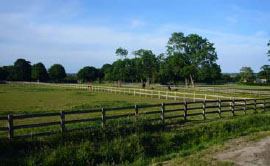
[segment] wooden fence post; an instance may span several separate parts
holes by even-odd
[[[184,105],[184,120],[187,120],[187,102],[185,100]]]
[[[137,118],[138,114],[138,108],[136,104],[135,106],[135,115]]]
[[[254,112],[257,113],[257,101],[258,100],[254,99]]]
[[[203,106],[203,120],[206,120],[206,114],[205,116],[206,106],[206,101],[204,99]]]
[[[65,111],[60,111],[60,120],[61,130],[62,134],[66,129],[65,124]]]
[[[165,105],[163,102],[161,105],[161,120],[164,125],[165,122]]]
[[[9,135],[9,139],[12,140],[14,136],[14,132],[13,119],[13,115],[8,115],[8,127]]]
[[[265,113],[266,110],[266,99],[264,97],[263,109]]]
[[[106,119],[106,112],[104,108],[101,109],[102,117],[102,127],[105,127]]]
[[[232,99],[231,107],[232,111],[232,116],[235,116],[234,110],[235,108],[234,104],[235,105],[234,99]]]
[[[221,118],[221,100],[219,98],[218,106],[219,118]]]
[[[246,115],[247,103],[245,98],[244,105],[244,115]]]

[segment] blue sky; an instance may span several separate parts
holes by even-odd
[[[203,1],[199,0],[191,0],[187,1],[175,0],[75,0],[0,0],[0,66],[13,64],[16,59],[23,58],[32,62],[32,64],[42,61],[47,68],[56,63],[63,64],[67,72],[74,73],[84,66],[91,66],[100,67],[106,63],[111,63],[118,58],[114,54],[116,48],[121,47],[127,48],[129,53],[140,48],[146,49],[150,49],[157,55],[166,51],[166,44],[172,32],[182,32],[186,35],[196,33],[206,38],[215,45],[218,56],[218,64],[221,65],[222,72],[238,72],[242,66],[250,66],[257,73],[261,66],[269,63],[266,53],[269,48],[266,44],[270,39],[270,0],[207,0]],[[129,57],[133,57],[130,53]]]

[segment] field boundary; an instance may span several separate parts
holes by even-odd
[[[102,127],[104,127],[107,120],[112,119],[119,119],[135,117],[135,122],[139,115],[148,115],[152,114],[159,115],[161,116],[158,118],[146,118],[145,121],[158,121],[164,124],[167,119],[171,119],[182,118],[185,120],[192,116],[202,116],[202,120],[206,120],[208,114],[217,114],[220,119],[223,113],[228,112],[233,116],[235,116],[235,112],[243,112],[245,116],[248,110],[252,110],[256,112],[259,109],[266,111],[266,108],[270,108],[270,98],[266,98],[264,99],[250,99],[214,100],[196,101],[186,102],[166,103],[147,105],[139,105],[123,107],[113,108],[105,108],[90,110],[70,111],[68,112],[64,111],[48,113],[36,114],[23,114],[25,115],[12,114],[5,116],[1,116],[0,120],[7,122],[7,127],[0,127],[0,131],[8,131],[8,139],[12,140],[16,138],[26,138],[40,136],[44,136],[59,133],[63,133],[68,131],[66,128],[66,124],[71,124],[85,122],[91,122],[96,121],[100,122]],[[41,127],[48,126],[53,126],[57,125],[60,126],[61,131],[53,131],[43,132],[35,134],[21,135],[15,135],[13,131],[20,129]],[[14,125],[14,121],[18,119],[28,119],[40,117],[53,117],[57,116],[61,119],[58,121],[41,123],[22,125]],[[86,113],[90,114],[95,113],[99,113],[101,118],[91,117],[93,118],[84,119],[66,120],[66,115],[71,115],[86,114]],[[108,116],[105,112],[114,111],[118,110],[133,110],[133,113],[127,113],[119,115],[114,115]],[[139,111],[144,108],[155,108],[152,110],[147,112]],[[181,106],[181,108],[173,109],[168,109],[167,106]],[[170,115],[171,112],[178,113],[175,115]],[[74,130],[80,130],[85,128],[75,128]],[[161,110],[157,110],[158,107]],[[181,111],[184,114],[180,114]],[[91,126],[87,127],[91,129]]]
[[[240,97],[234,97],[218,95],[215,95],[203,93],[199,93],[193,92],[194,93],[184,92],[177,92],[152,90],[145,89],[131,88],[124,88],[104,86],[100,86],[83,84],[74,84],[54,83],[33,82],[6,82],[10,84],[37,85],[42,85],[58,87],[67,88],[73,88],[89,90],[89,91],[102,92],[116,93],[130,95],[148,97],[162,99],[178,101],[197,101],[227,99],[225,100],[230,99],[230,100],[235,99],[251,99],[251,98],[244,97],[246,98]]]

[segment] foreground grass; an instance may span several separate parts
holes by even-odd
[[[262,113],[260,114],[252,114],[240,117],[226,118],[216,121],[207,121],[185,127],[185,123],[180,129],[174,127],[169,128],[160,124],[134,123],[134,125],[127,127],[121,126],[112,123],[103,129],[101,128],[90,131],[78,132],[64,134],[63,136],[59,135],[49,137],[39,138],[32,140],[26,140],[0,143],[0,158],[3,165],[92,165],[148,165],[154,163],[168,160],[176,157],[183,158],[210,146],[222,143],[229,139],[260,131],[270,130],[270,113]],[[182,160],[178,160],[180,166]]]

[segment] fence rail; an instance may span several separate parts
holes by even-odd
[[[15,84],[23,84],[27,85],[31,84],[36,85],[42,85],[58,87],[83,89],[98,92],[106,92],[118,94],[124,94],[136,96],[141,96],[154,98],[170,100],[179,101],[197,101],[212,100],[216,100],[220,99],[224,100],[229,99],[227,100],[238,99],[253,99],[251,98],[246,98],[234,96],[234,97],[231,96],[217,95],[195,92],[191,93],[191,92],[164,91],[145,89],[117,87],[101,86],[96,86],[92,85],[90,86],[86,84],[67,84],[57,83],[29,82],[8,82],[6,83]]]
[[[245,115],[250,109],[256,111],[259,109],[266,111],[266,108],[270,108],[270,98],[264,99],[254,99],[220,100],[199,101],[168,103],[155,104],[149,105],[139,105],[123,107],[115,108],[104,108],[92,110],[88,110],[67,112],[63,111],[50,113],[37,114],[15,115],[9,115],[0,117],[0,121],[6,121],[7,127],[0,127],[0,131],[8,131],[8,138],[11,140],[15,138],[24,138],[36,136],[40,136],[49,135],[57,133],[63,133],[67,131],[66,124],[71,124],[85,122],[91,122],[95,121],[100,122],[103,127],[106,125],[106,120],[113,119],[137,117],[140,115],[160,115],[160,117],[149,117],[145,120],[154,121],[159,121],[164,124],[168,119],[183,118],[186,120],[190,117],[195,116],[201,116],[205,120],[209,114],[217,114],[220,118],[222,115],[222,113],[231,112],[233,117],[236,114],[234,113],[242,111]],[[56,126],[60,126],[61,130],[57,132],[55,131],[51,131],[34,134],[26,135],[15,135],[14,133],[16,130],[28,128],[34,128],[48,126]],[[22,119],[28,119],[40,117],[51,117],[56,115],[60,119],[59,121],[47,122],[32,124],[14,125],[14,121]],[[86,114],[86,113],[90,114],[97,113],[101,116],[99,118],[95,117],[84,119],[79,119],[67,120],[66,115],[74,116],[80,114]],[[108,115],[107,112],[119,111],[120,110],[133,110],[133,112],[131,113],[126,112],[119,115]],[[146,108],[151,108],[151,111],[139,111]],[[173,106],[175,108],[168,108]],[[172,113],[178,113],[176,114],[170,114]],[[160,110],[156,109],[159,108]],[[183,114],[179,113],[182,112]]]

